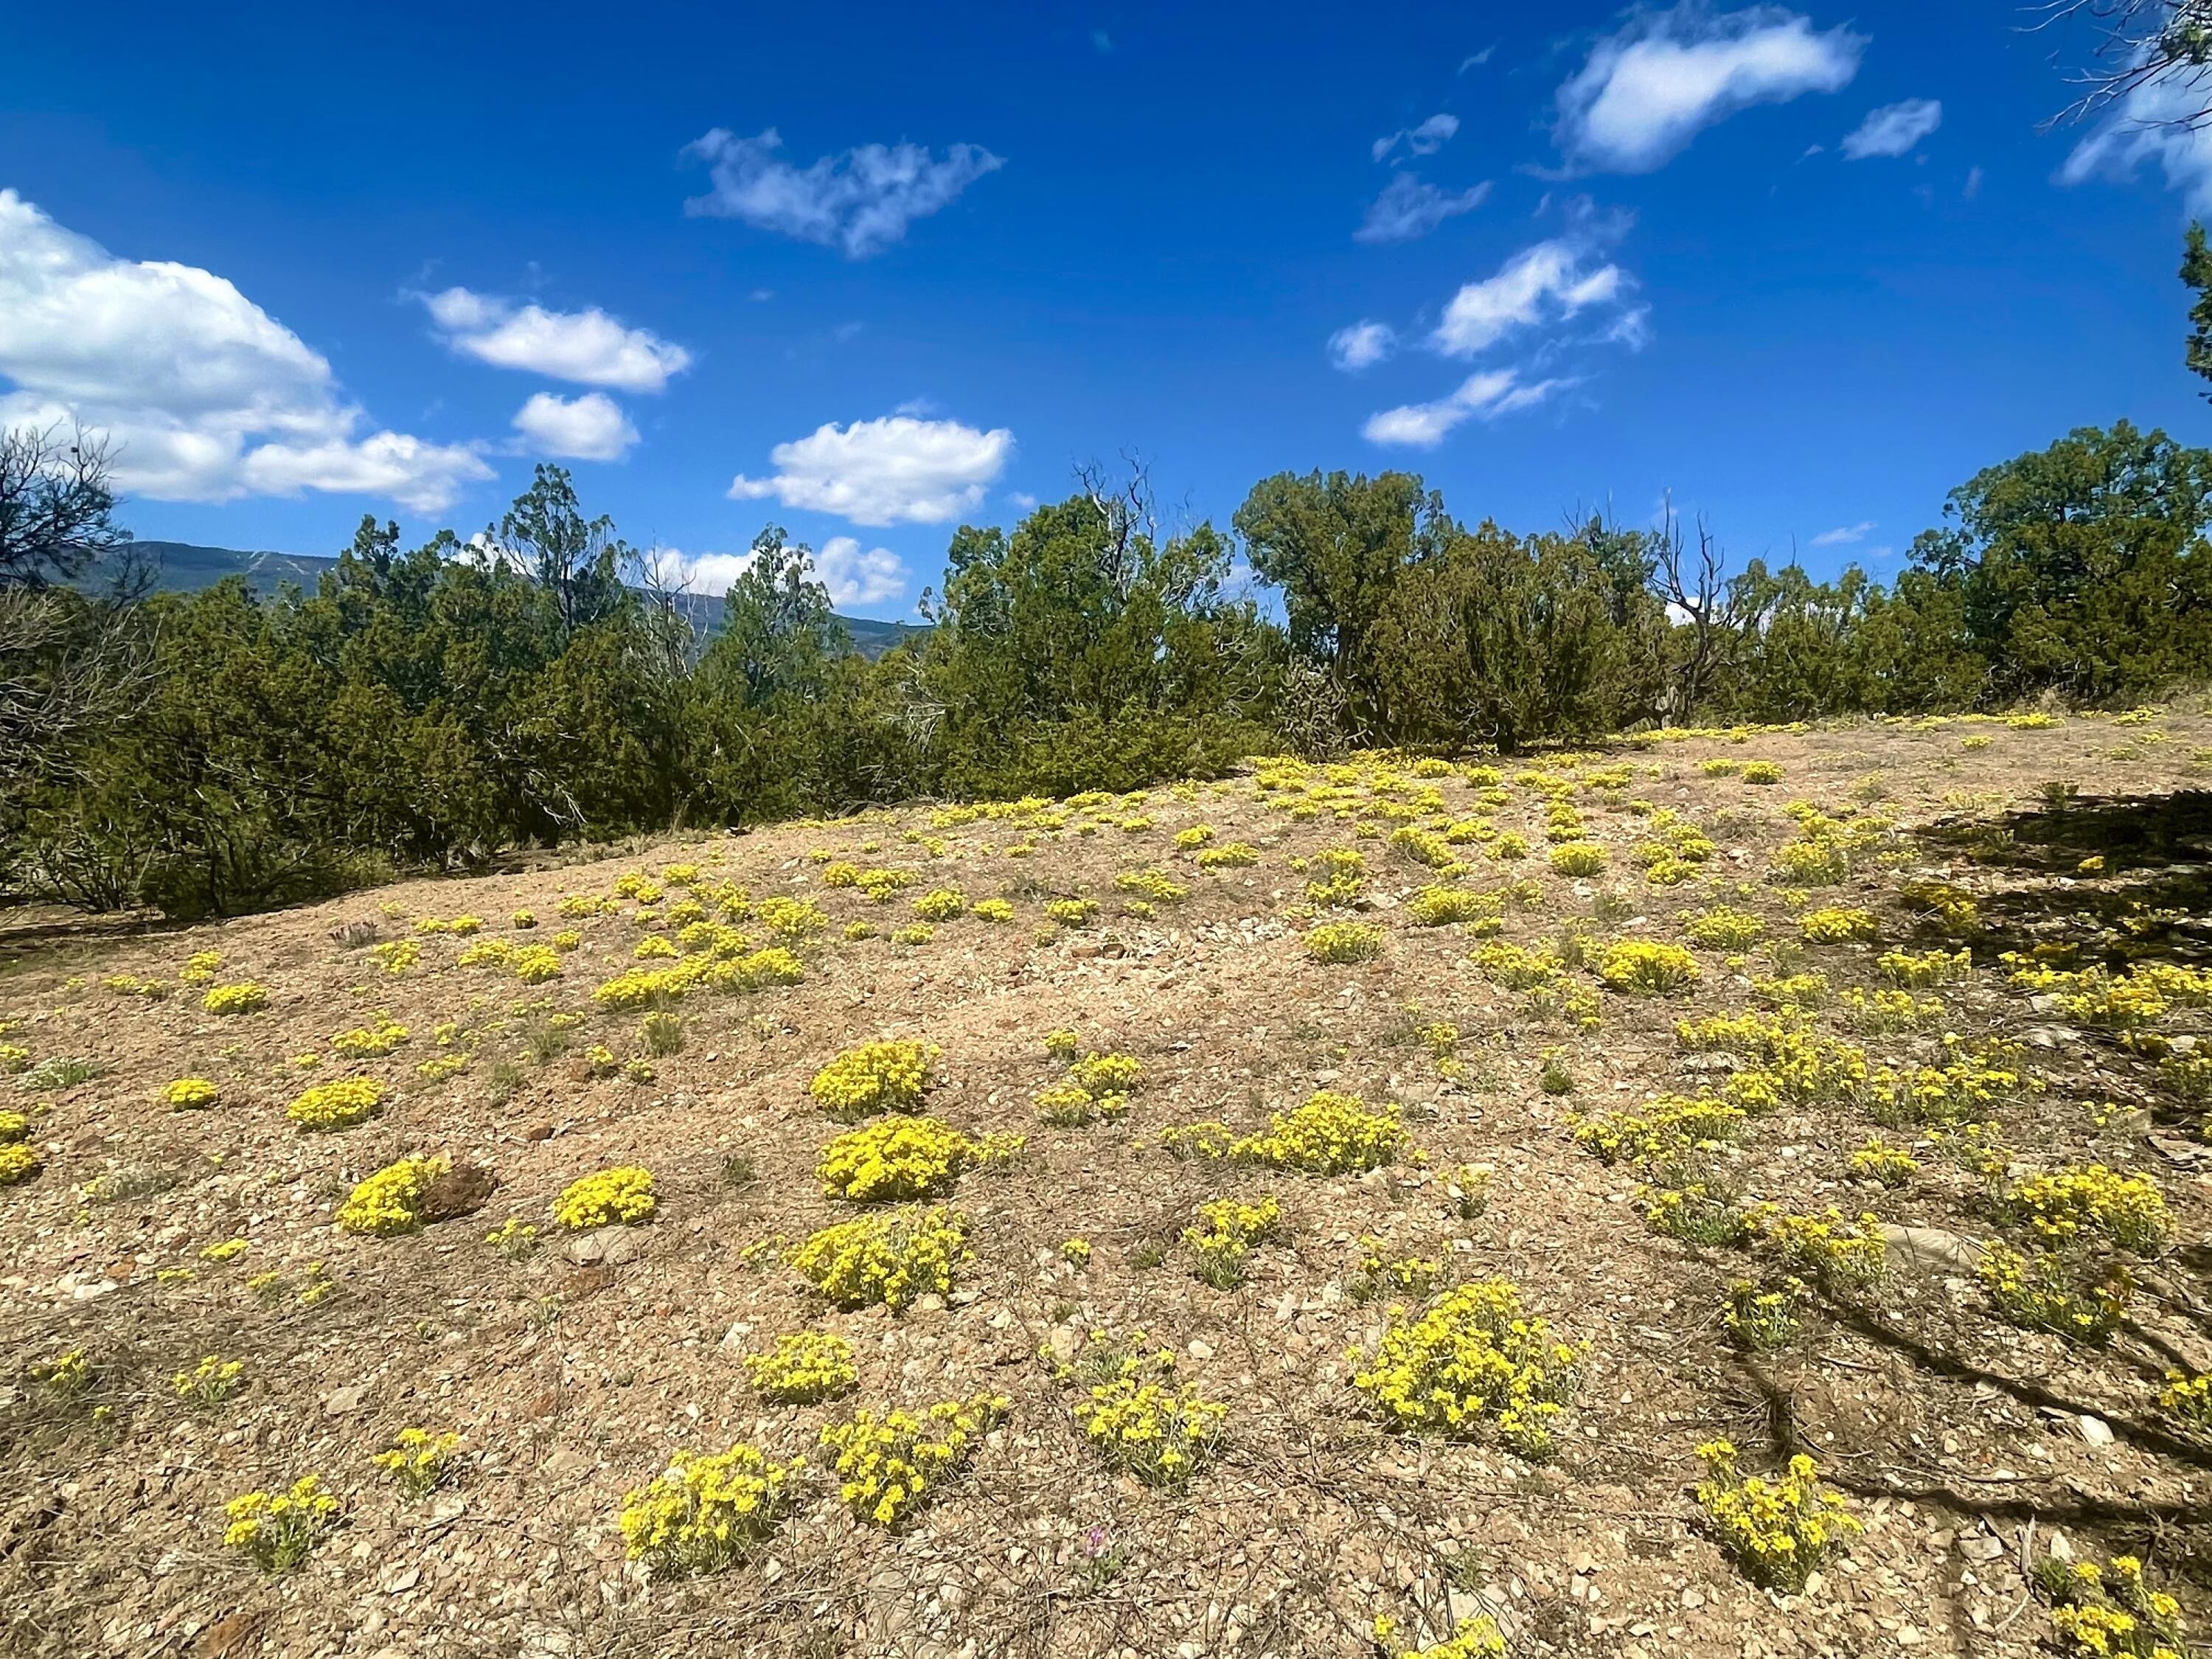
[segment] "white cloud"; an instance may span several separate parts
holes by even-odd
[[[1449,217],[1472,211],[1486,199],[1492,187],[1486,180],[1461,193],[1449,193],[1407,173],[1395,173],[1367,212],[1353,239],[1368,243],[1414,240],[1429,233]]]
[[[621,407],[602,393],[591,392],[569,400],[545,392],[533,395],[514,417],[513,425],[532,452],[552,457],[605,461],[620,460],[639,440],[639,434]]]
[[[1641,14],[1620,32],[1599,40],[1584,68],[1559,88],[1555,137],[1571,164],[1593,170],[1633,173],[1653,172],[1686,148],[1703,128],[1755,105],[1787,101],[1808,92],[1834,93],[1852,80],[1868,40],[1842,27],[1816,34],[1808,19],[1776,5],[1756,5],[1738,12],[1717,14],[1701,0],[1685,0],[1669,11]]]
[[[1842,140],[1841,149],[1848,160],[1902,156],[1937,130],[1942,121],[1942,107],[1939,100],[1914,99],[1871,110],[1857,128]]]
[[[2183,192],[2188,210],[2196,216],[2212,212],[2212,129],[2201,122],[2202,72],[2192,65],[2179,73],[2143,81],[2130,88],[2091,134],[2075,147],[2057,174],[2062,184],[2076,185],[2100,174],[2130,178],[2144,161],[2154,162],[2162,171],[2167,188]]]
[[[420,296],[452,350],[497,367],[533,372],[550,378],[636,392],[661,392],[671,377],[691,366],[689,351],[643,329],[630,329],[598,307],[579,313],[551,313],[533,303],[517,307],[508,301],[458,287]]]
[[[1811,544],[1817,547],[1858,544],[1875,526],[1875,521],[1862,521],[1852,526],[1838,527],[1820,533],[1811,538]]]
[[[896,553],[879,546],[864,550],[859,541],[848,536],[828,538],[819,550],[805,552],[803,562],[809,574],[825,587],[834,605],[842,609],[859,605],[874,605],[902,596],[909,577],[907,568]],[[675,548],[657,547],[647,556],[647,562],[659,568],[679,586],[697,593],[721,597],[755,560],[752,552],[685,554]]]
[[[855,538],[838,537],[827,539],[812,558],[816,574],[828,589],[834,603],[841,606],[876,605],[902,594],[908,574],[901,559],[889,550],[882,547],[864,550]]]
[[[1401,406],[1374,414],[1364,425],[1363,434],[1375,444],[1396,447],[1433,447],[1464,421],[1474,417],[1487,420],[1539,404],[1570,382],[1555,379],[1522,385],[1516,370],[1506,368],[1473,374],[1451,396],[1430,403]]]
[[[1366,319],[1336,331],[1329,338],[1328,348],[1332,362],[1340,371],[1356,372],[1387,359],[1396,350],[1396,333],[1387,325]]]
[[[1458,118],[1448,113],[1438,113],[1410,129],[1403,129],[1375,141],[1370,149],[1374,161],[1381,161],[1402,143],[1409,153],[1419,157],[1434,154],[1455,135],[1461,125]]]
[[[776,155],[782,142],[774,128],[747,139],[717,127],[688,146],[685,154],[707,161],[713,185],[708,194],[687,200],[686,211],[691,215],[730,217],[795,238],[841,248],[848,258],[864,258],[902,240],[911,221],[939,212],[974,181],[1005,165],[1001,158],[976,145],[953,144],[940,159],[921,146],[869,144],[818,160],[803,170]]]
[[[363,411],[343,399],[327,361],[224,279],[202,269],[172,262],[119,260],[91,240],[67,230],[13,190],[0,190],[0,372],[15,388],[0,394],[0,425],[75,421],[111,440],[115,483],[153,499],[219,501],[249,494],[290,494],[304,489],[380,495],[425,513],[444,510],[466,484],[494,476],[476,451],[383,430],[359,439]]]
[[[1617,304],[1634,285],[1633,280],[1616,264],[1595,263],[1597,257],[1588,238],[1576,236],[1552,239],[1524,248],[1490,278],[1464,285],[1450,300],[1428,343],[1445,356],[1468,357],[1480,353],[1510,334],[1540,323],[1565,321],[1587,310]]]
[[[805,438],[779,444],[770,453],[777,472],[769,478],[735,477],[728,493],[734,499],[775,498],[787,507],[829,513],[865,526],[945,522],[978,506],[1013,453],[1014,435],[1006,428],[983,431],[951,421],[894,416],[841,426],[829,422]]]

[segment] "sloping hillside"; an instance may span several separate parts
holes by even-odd
[[[288,583],[312,592],[324,574],[336,567],[336,557],[213,548],[170,541],[139,540],[133,544],[138,553],[156,562],[159,587],[171,591],[193,592],[234,575],[243,576],[258,593],[272,596]],[[859,652],[872,659],[928,630],[920,625],[840,615]],[[685,595],[684,603],[696,629],[710,634],[720,621],[723,604],[720,594]]]
[[[2135,1552],[2194,1615],[2212,1411],[2186,1379],[2208,1369],[2203,930],[2212,720],[2179,708],[2149,718],[1942,721],[1722,734],[1528,763],[1262,762],[1239,776],[1124,797],[892,812],[647,848],[532,874],[409,884],[307,909],[114,942],[55,945],[0,983],[17,1182],[0,1188],[0,1646],[24,1654],[1393,1655],[1463,1636],[1455,1653],[1692,1655],[2034,1654],[2057,1627],[2024,1569]],[[1697,1449],[1725,1438],[1747,1476],[1816,1462],[1797,1522],[1705,1474]],[[238,1500],[317,1478],[290,1516]]]

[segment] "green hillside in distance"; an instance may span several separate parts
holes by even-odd
[[[244,577],[257,592],[271,596],[288,582],[312,592],[323,574],[336,568],[336,557],[210,547],[167,540],[139,539],[131,544],[137,552],[157,568],[156,588],[183,592],[198,592],[233,575]],[[871,659],[878,658],[902,642],[927,632],[922,625],[840,615],[858,650]],[[720,621],[721,594],[687,595],[684,607],[701,634],[711,633]]]

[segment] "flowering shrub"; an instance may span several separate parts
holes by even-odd
[[[1201,870],[1248,867],[1258,864],[1260,858],[1259,849],[1247,843],[1238,842],[1206,847],[1197,854],[1196,863]]]
[[[2109,1577],[2093,1561],[2077,1561],[2069,1567],[2051,1558],[2039,1565],[2039,1583],[2053,1600],[2052,1625],[2069,1659],[2183,1659],[2189,1648],[2179,1601],[2169,1594],[2151,1590],[2144,1582],[2142,1561],[2130,1555],[2112,1559]]]
[[[834,1468],[840,1480],[840,1497],[858,1520],[890,1528],[913,1513],[942,1482],[958,1472],[972,1456],[975,1445],[1011,1405],[1006,1396],[980,1395],[966,1401],[939,1401],[918,1413],[896,1409],[880,1416],[863,1407],[847,1421],[823,1428],[818,1443],[825,1451],[835,1451]]]
[[[1216,1289],[1231,1290],[1241,1285],[1247,1277],[1246,1266],[1252,1246],[1275,1237],[1282,1224],[1279,1203],[1270,1195],[1255,1206],[1229,1199],[1212,1200],[1200,1206],[1199,1215],[1202,1224],[1185,1229],[1182,1239],[1193,1251],[1197,1278]]]
[[[1704,1097],[1662,1096],[1636,1113],[1625,1110],[1601,1114],[1578,1124],[1573,1133],[1577,1142],[1609,1164],[1626,1159],[1641,1163],[1680,1149],[1733,1140],[1741,1133],[1748,1117],[1741,1109]]]
[[[1047,920],[1063,927],[1074,928],[1086,926],[1096,918],[1099,908],[1097,901],[1088,898],[1065,898],[1049,902],[1044,908]]]
[[[778,1336],[768,1352],[744,1356],[741,1362],[750,1382],[763,1399],[780,1404],[812,1404],[848,1393],[857,1385],[858,1375],[850,1343],[833,1333],[807,1331]]]
[[[1601,873],[1607,866],[1608,857],[1606,848],[1598,843],[1582,841],[1568,841],[1554,846],[1548,855],[1550,864],[1556,872],[1572,878],[1589,877]]]
[[[1876,957],[1876,970],[1899,988],[1909,989],[1923,988],[1966,977],[1972,971],[1971,952],[1963,947],[1954,954],[1938,949],[1920,952],[1889,951]]]
[[[1350,921],[1322,924],[1310,928],[1304,936],[1305,951],[1310,958],[1320,963],[1347,964],[1370,961],[1381,954],[1383,936],[1379,929],[1367,924]]]
[[[1848,1164],[1852,1174],[1892,1188],[1902,1186],[1920,1170],[1920,1164],[1909,1152],[1874,1138],[1852,1154]]]
[[[354,1078],[312,1086],[297,1095],[287,1108],[287,1116],[304,1132],[334,1131],[355,1127],[377,1113],[385,1097],[385,1086],[374,1078]]]
[[[1810,1574],[1820,1568],[1847,1537],[1863,1531],[1840,1495],[1820,1486],[1813,1459],[1802,1454],[1791,1458],[1785,1476],[1777,1480],[1738,1475],[1735,1447],[1723,1438],[1698,1446],[1698,1454],[1709,1468],[1695,1494],[1722,1544],[1755,1583],[1787,1590],[1801,1589]]]
[[[410,1034],[405,1025],[386,1019],[374,1027],[356,1028],[333,1036],[331,1046],[335,1052],[347,1058],[366,1058],[380,1057],[409,1041]]]
[[[808,1093],[826,1113],[837,1121],[852,1121],[884,1110],[907,1112],[917,1108],[933,1083],[933,1069],[942,1050],[915,1040],[890,1039],[868,1042],[839,1054],[814,1075]]]
[[[173,1110],[197,1110],[213,1107],[218,1100],[219,1091],[216,1085],[204,1079],[185,1078],[174,1080],[165,1085],[161,1091],[162,1101]]]
[[[904,1310],[923,1294],[949,1295],[957,1268],[973,1258],[965,1245],[966,1219],[957,1212],[939,1207],[871,1216],[825,1228],[802,1243],[787,1258],[790,1266],[834,1302],[851,1309],[881,1303],[896,1310]]]
[[[1786,1267],[1810,1272],[1831,1292],[1859,1291],[1877,1283],[1887,1273],[1886,1249],[1878,1218],[1869,1212],[1849,1221],[1833,1206],[1820,1217],[1763,1212],[1762,1218],[1767,1225],[1766,1242],[1776,1250]]]
[[[1147,1338],[1137,1332],[1133,1346],[1095,1329],[1073,1364],[1055,1368],[1056,1380],[1076,1385],[1081,1392],[1070,1413],[1109,1464],[1153,1486],[1179,1490],[1213,1457],[1226,1419],[1227,1407],[1204,1399],[1193,1386],[1173,1387],[1174,1353],[1164,1348],[1146,1349]]]
[[[178,1371],[173,1378],[173,1389],[179,1399],[201,1406],[216,1406],[240,1389],[246,1367],[242,1361],[225,1360],[216,1355],[205,1356],[193,1369]]]
[[[1408,1139],[1395,1105],[1371,1111],[1362,1097],[1322,1090],[1288,1114],[1272,1114],[1267,1131],[1233,1141],[1227,1155],[1283,1170],[1328,1176],[1375,1168],[1395,1162]],[[1192,1131],[1212,1126],[1190,1126]]]
[[[1552,982],[1564,973],[1565,964],[1548,945],[1534,951],[1504,940],[1494,940],[1478,948],[1470,958],[1479,971],[1492,982],[1509,990],[1527,990]]]
[[[838,1135],[823,1148],[816,1170],[827,1194],[861,1203],[927,1199],[947,1194],[977,1157],[977,1146],[961,1132],[933,1117],[890,1117]]]
[[[971,914],[979,920],[993,924],[1004,924],[1012,921],[1015,915],[1014,905],[1006,899],[995,897],[978,901],[971,908]]]
[[[893,930],[888,936],[894,944],[911,946],[929,943],[935,936],[933,928],[926,923],[916,922],[903,926]]]
[[[967,908],[967,902],[963,894],[957,890],[950,888],[939,888],[931,890],[914,902],[913,910],[922,921],[933,923],[950,921],[960,916]]]
[[[281,1573],[298,1565],[340,1522],[341,1505],[337,1498],[323,1489],[319,1476],[308,1473],[283,1492],[252,1492],[230,1499],[225,1504],[224,1546],[246,1553],[264,1572]]]
[[[204,994],[201,1003],[205,1012],[220,1017],[240,1015],[261,1010],[268,1005],[268,993],[264,987],[254,982],[248,981],[214,987]]]
[[[625,1494],[618,1520],[630,1559],[643,1561],[654,1578],[671,1579],[714,1573],[738,1563],[754,1547],[769,1539],[793,1500],[793,1478],[805,1468],[804,1460],[775,1463],[755,1447],[740,1443],[721,1455],[702,1457],[686,1452],[677,1452],[668,1468],[647,1485]]]
[[[1700,975],[1695,957],[1680,946],[1653,941],[1634,940],[1616,942],[1606,949],[1598,969],[1599,977],[1617,990],[1654,994],[1664,994],[1695,982]]]
[[[1766,924],[1758,915],[1723,906],[1717,906],[1691,915],[1684,923],[1684,933],[1692,945],[1704,948],[1737,951],[1747,949],[1764,935]]]
[[[561,977],[562,969],[557,937],[554,945],[532,945],[516,951],[510,959],[510,964],[520,981],[527,985],[543,984]]]
[[[1524,1312],[1517,1289],[1504,1279],[1488,1279],[1448,1292],[1417,1317],[1394,1319],[1372,1355],[1354,1349],[1352,1383],[1382,1421],[1405,1432],[1436,1432],[1469,1438],[1489,1427],[1509,1449],[1533,1460],[1547,1456],[1553,1444],[1552,1425],[1576,1390],[1578,1354],[1573,1347],[1551,1339],[1545,1321]]]
[[[554,1223],[574,1231],[586,1231],[615,1224],[633,1224],[650,1220],[657,1208],[653,1178],[649,1171],[639,1166],[616,1166],[576,1180],[565,1188],[553,1205],[551,1213]]]
[[[1485,931],[1494,932],[1502,923],[1503,898],[1499,895],[1432,885],[1423,888],[1407,907],[1407,917],[1412,925],[1426,927],[1470,923]]]
[[[201,984],[210,981],[225,959],[220,951],[204,951],[192,953],[183,969],[179,971],[178,977],[182,983]]]
[[[1130,1103],[1127,1094],[1117,1091],[1097,1094],[1071,1079],[1064,1079],[1042,1088],[1034,1097],[1038,1116],[1047,1123],[1057,1127],[1080,1127],[1098,1121],[1114,1121],[1126,1115]]]
[[[1746,764],[1741,775],[1744,782],[1755,785],[1771,785],[1779,783],[1784,778],[1784,769],[1773,762],[1756,761]]]
[[[2158,1254],[2172,1237],[2172,1215],[2155,1184],[2145,1176],[2127,1176],[2098,1164],[2037,1174],[2014,1183],[2004,1194],[2004,1206],[2013,1219],[2027,1226],[2045,1246],[2068,1245],[2083,1234],[2100,1234],[2117,1248],[2143,1258]]]
[[[413,1231],[422,1224],[422,1203],[433,1182],[450,1168],[449,1161],[442,1157],[403,1159],[380,1170],[357,1184],[338,1212],[336,1224],[346,1233],[385,1237]]]
[[[410,1499],[419,1499],[442,1485],[452,1474],[452,1461],[462,1444],[459,1435],[450,1431],[434,1435],[422,1428],[409,1426],[398,1431],[392,1448],[371,1456],[371,1465],[383,1472]]]
[[[1189,827],[1177,832],[1173,838],[1173,846],[1181,850],[1192,851],[1204,847],[1215,839],[1216,832],[1212,826],[1201,824]]]
[[[2001,1316],[2025,1329],[2046,1331],[2088,1346],[2103,1346],[2124,1317],[2131,1282],[2124,1268],[2097,1275],[2052,1251],[2024,1255],[1998,1242],[1986,1244],[1976,1272]]]
[[[10,1186],[29,1181],[43,1170],[43,1159],[33,1148],[20,1141],[0,1143],[0,1186]]]
[[[1722,1312],[1723,1327],[1735,1346],[1753,1352],[1768,1352],[1785,1346],[1796,1337],[1800,1328],[1798,1314],[1806,1287],[1803,1281],[1791,1275],[1773,1288],[1764,1288],[1747,1280],[1735,1281]]]
[[[1133,895],[1148,902],[1158,904],[1179,903],[1189,896],[1190,888],[1162,871],[1148,867],[1121,872],[1115,876],[1114,884],[1116,890]]]
[[[1871,941],[1878,937],[1878,923],[1871,913],[1863,909],[1831,907],[1808,911],[1799,917],[1800,932],[1806,941],[1815,944],[1833,944],[1855,941]]]

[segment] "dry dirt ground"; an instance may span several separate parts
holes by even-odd
[[[2025,1567],[2134,1551],[2203,1629],[2212,1613],[2212,1442],[2157,1404],[2168,1372],[2212,1370],[2212,1150],[2158,1064],[2212,1019],[2184,995],[2127,1042],[1999,958],[2042,944],[2058,963],[2197,959],[2212,845],[2212,720],[2193,704],[2142,717],[1898,723],[1721,734],[1484,767],[1374,757],[981,817],[919,808],[657,844],[520,875],[414,882],[282,915],[26,947],[0,981],[0,1041],[26,1051],[0,1091],[43,1168],[0,1191],[0,1649],[20,1655],[1346,1656],[1423,1649],[1486,1612],[1518,1655],[2020,1655],[2061,1650]],[[1753,981],[1811,972],[1831,981],[1813,1029],[1906,1073],[1996,1038],[2017,1046],[1994,1186],[1933,1124],[1878,1125],[1859,1094],[1760,1114],[1727,1159],[1742,1200],[1890,1223],[1887,1273],[1868,1289],[1809,1293],[1796,1339],[1768,1353],[1733,1345],[1719,1316],[1734,1281],[1773,1278],[1766,1247],[1686,1244],[1648,1221],[1651,1170],[1598,1158],[1572,1133],[1589,1115],[1724,1085],[1744,1056],[1684,1049],[1676,1020],[1759,1011]],[[778,1254],[854,1211],[814,1176],[830,1122],[807,1085],[840,1050],[894,1036],[942,1049],[927,1111],[967,1131],[1026,1134],[1012,1164],[961,1181],[971,1253],[951,1291],[902,1312],[831,1307]],[[1588,1346],[1549,1460],[1526,1462],[1488,1436],[1404,1435],[1370,1414],[1350,1376],[1392,1314],[1356,1282],[1364,1236],[1467,1280],[1504,1278],[1560,1340]],[[2097,1163],[2155,1182],[2172,1218],[2109,1345],[2079,1346],[2000,1320],[1972,1265],[1981,1240],[2024,1237],[2000,1189],[2037,1171]],[[642,1076],[591,1075],[586,1048],[641,1054],[640,1016],[594,1000],[693,891],[805,898],[827,913],[799,985],[682,1000],[683,1046]],[[1228,1415],[1214,1461],[1180,1491],[1117,1474],[1084,1438],[1045,1353],[1092,1329],[1147,1332]],[[620,1506],[677,1454],[744,1443],[815,1465],[772,1540],[726,1572],[658,1582],[625,1556]],[[1865,1526],[1800,1595],[1758,1588],[1724,1551],[1696,1500],[1698,1443],[1724,1435],[1762,1472],[1802,1448]],[[815,1440],[856,1407],[921,1406],[982,1391],[1012,1404],[967,1465],[896,1528],[849,1514]],[[1415,1150],[1385,1169],[1329,1176],[1167,1154],[1162,1130],[1207,1118],[1249,1132],[1323,1088],[1397,1106]],[[483,1207],[396,1237],[349,1236],[333,1220],[354,1184],[398,1158],[467,1158],[497,1180]],[[1942,1004],[1917,1030],[1868,1032],[1839,994],[1881,988],[1883,951],[1957,947],[1908,887],[1935,879],[1972,895],[1971,975],[1914,993]],[[225,1501],[316,1473],[344,1518],[295,1571],[270,1576],[223,1541]],[[1697,982],[1663,996],[1616,992],[1592,971],[1613,940],[1683,941],[1687,915],[1723,902],[1766,919],[1765,943],[1697,951]],[[1056,1028],[1141,1061],[1144,1086],[1120,1121],[1050,1127],[1031,1101],[1063,1073],[1042,1046]],[[1409,899],[1431,884],[1509,894],[1499,938],[1565,958],[1534,996],[1485,974],[1466,928],[1414,926]],[[1204,1200],[1270,1194],[1287,1223],[1236,1290],[1200,1284],[1182,1235]],[[765,1404],[739,1363],[785,1332],[849,1338],[858,1388],[817,1406]],[[617,1164],[650,1170],[659,1206],[648,1224],[568,1234],[548,1213],[568,1182]],[[1800,890],[1773,873],[1797,800],[1852,827],[1855,868],[1840,884]],[[302,1133],[285,1109],[304,1087],[360,1074],[387,1085],[380,1114],[343,1133]],[[410,1499],[369,1464],[408,1426],[461,1437],[445,1484]],[[1711,838],[1690,880],[1654,886],[1638,861],[1658,809]],[[1010,922],[961,915],[917,944],[889,938],[935,886],[1012,901]],[[1556,873],[1545,836],[1547,799],[1565,799],[1611,858],[1596,877]],[[547,984],[459,956],[488,939],[524,946],[581,933]],[[1380,927],[1380,957],[1342,966],[1310,960],[1306,929],[1346,918]],[[1877,942],[1803,943],[1798,913],[1837,905],[1873,913]],[[1306,898],[1325,849],[1361,852],[1365,883],[1335,911]],[[567,918],[560,902],[689,863],[699,879]],[[1880,1133],[1921,1166],[1893,1190],[1854,1177],[1850,1156]],[[823,882],[825,855],[918,878],[882,902]],[[1425,868],[1391,835],[1456,823],[1464,871]],[[194,1405],[173,1380],[208,1356],[243,1364],[229,1398]],[[1202,825],[1259,852],[1251,866],[1203,869],[1176,833]],[[1162,870],[1189,896],[1133,915],[1117,874]],[[390,1021],[409,1035],[386,1055],[347,1060],[333,1036]],[[1487,1212],[1462,1219],[1449,1172],[1491,1165]],[[266,1007],[217,1018],[206,990],[254,981]],[[184,1077],[218,1085],[211,1108],[171,1110],[161,1091]],[[485,1242],[511,1216],[542,1231],[526,1255]],[[1048,902],[1096,898],[1087,924],[1049,923]],[[374,945],[413,939],[420,961],[388,972]],[[1526,839],[1526,860],[1493,860],[1493,832]],[[1774,763],[1771,785],[1703,763]],[[43,1369],[82,1352],[82,1388]],[[474,937],[416,927],[480,916]]]

